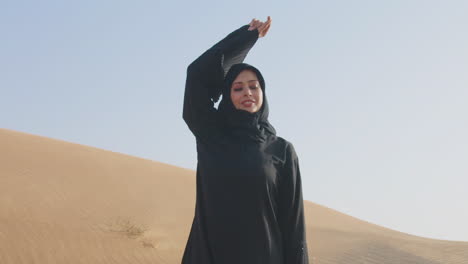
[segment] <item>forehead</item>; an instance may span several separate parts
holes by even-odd
[[[257,75],[251,70],[244,70],[240,72],[234,80],[233,83],[240,82],[258,81]]]

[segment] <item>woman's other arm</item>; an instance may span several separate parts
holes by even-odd
[[[221,93],[225,74],[233,64],[239,63],[243,62],[249,51],[256,42],[258,38],[264,36],[272,23],[270,17],[267,22],[263,22],[253,19],[249,25],[245,25],[231,33],[206,51],[188,66],[185,90],[183,112],[183,118],[192,132],[197,137],[210,137],[211,132],[217,128],[217,122],[216,110],[213,103],[218,100]]]
[[[302,184],[298,158],[293,145],[289,142],[287,150],[287,158],[280,182],[279,193],[279,210],[278,215],[279,223],[283,238],[284,263],[293,264],[308,264],[308,254],[304,214],[302,191]]]

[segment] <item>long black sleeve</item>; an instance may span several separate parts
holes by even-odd
[[[250,31],[248,29],[249,25],[245,25],[231,33],[212,47],[206,51],[188,66],[187,71],[187,76],[185,88],[183,112],[183,118],[194,135],[200,139],[209,139],[214,131],[217,131],[218,124],[217,115],[217,111],[214,107],[214,103],[218,100],[222,92],[223,79],[230,67],[234,64],[243,62],[249,51],[258,39],[258,29]]]
[[[291,264],[308,264],[308,256],[305,224],[303,203],[302,190],[302,185],[298,158],[293,146],[290,142],[287,149],[287,157],[282,175],[281,175],[279,191],[279,208],[278,215],[279,223],[283,238],[284,263]]]

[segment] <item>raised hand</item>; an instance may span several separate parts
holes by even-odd
[[[262,22],[254,18],[249,24],[249,26],[250,26],[248,30],[253,30],[257,29],[259,33],[259,38],[262,37],[264,37],[267,33],[271,25],[272,20],[270,16],[268,16],[266,21],[264,22]]]

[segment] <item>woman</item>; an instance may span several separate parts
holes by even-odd
[[[188,66],[184,101],[183,118],[196,138],[198,158],[196,181],[197,187],[195,215],[181,264],[307,264],[308,260],[301,182],[298,159],[292,144],[283,138],[276,136],[276,131],[268,121],[268,106],[265,90],[265,82],[259,70],[252,66],[242,62],[259,37],[265,36],[271,24],[271,20],[269,16],[267,21],[263,22],[253,19],[250,24],[237,29],[204,53]],[[214,104],[223,94],[218,109],[214,108]]]

